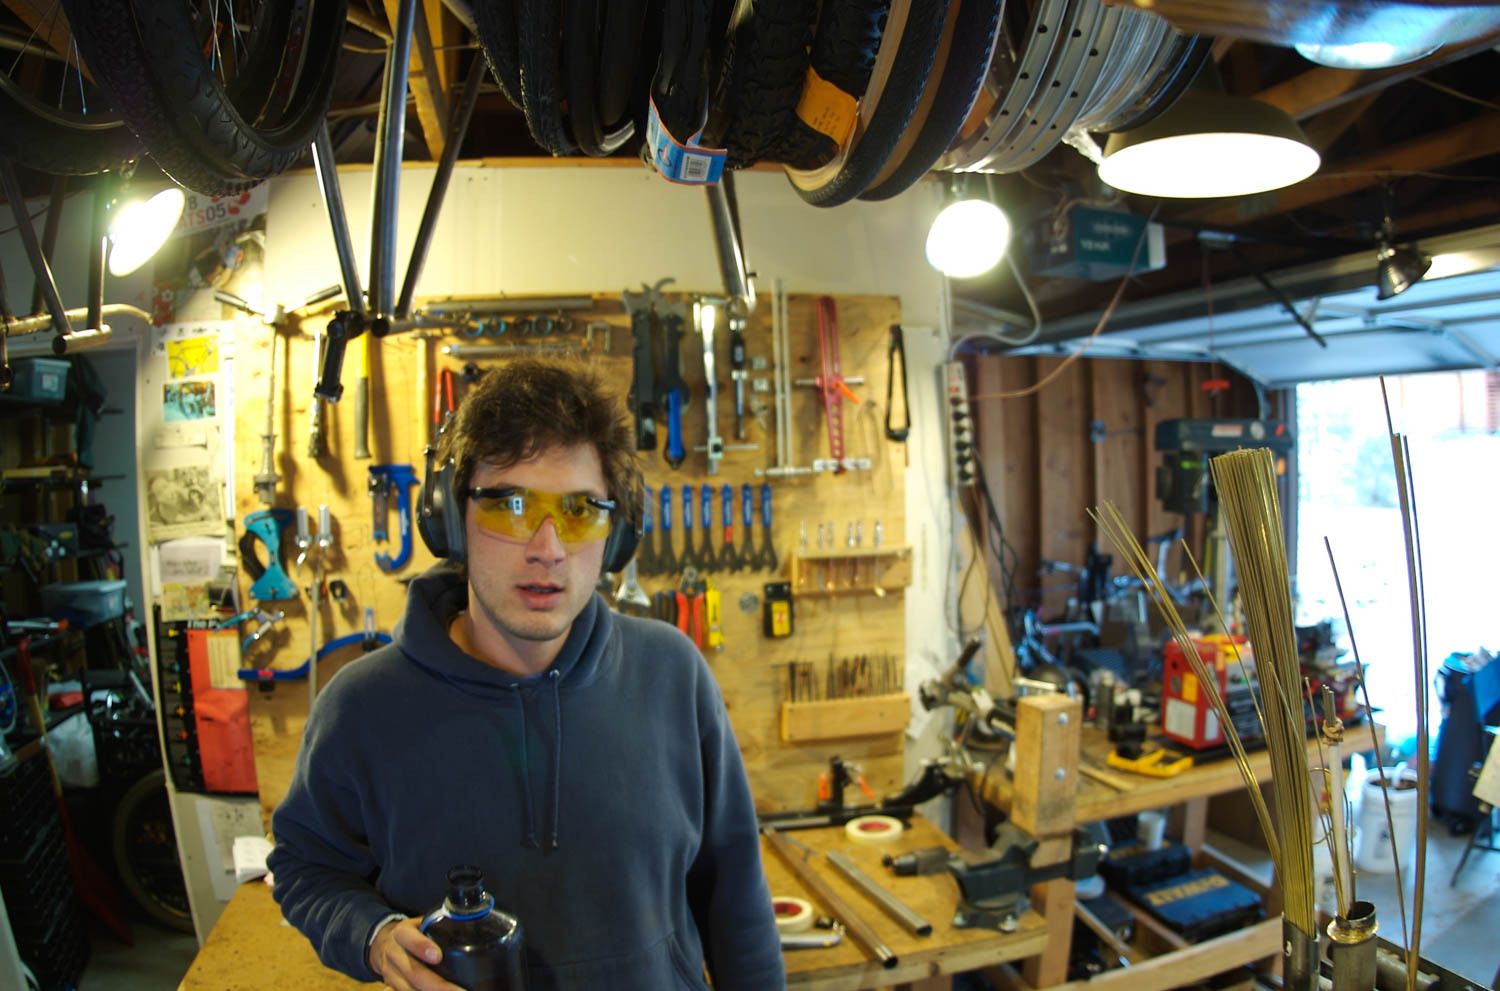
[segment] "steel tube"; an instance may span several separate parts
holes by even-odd
[[[1319,991],[1319,950],[1317,937],[1302,932],[1295,924],[1283,918],[1283,987],[1289,991]]]
[[[90,253],[88,265],[88,287],[86,325],[89,329],[98,329],[102,322],[107,236],[105,218],[108,196],[107,188],[101,186],[95,190],[92,209]]]
[[[916,935],[927,936],[932,933],[932,925],[886,889],[871,878],[840,851],[830,850],[826,854],[828,860],[837,870],[874,900],[890,915]]]
[[[336,169],[334,154],[326,122],[319,124],[313,145],[313,159],[330,224],[348,308],[355,313],[364,313],[364,296],[354,255],[353,245]]]
[[[1376,985],[1377,922],[1375,905],[1364,901],[1355,901],[1350,906],[1347,917],[1337,917],[1328,923],[1327,932],[1331,939],[1329,956],[1332,963],[1333,991],[1367,991]]]
[[[456,118],[451,124],[442,156],[435,173],[408,264],[399,301],[396,307],[396,316],[401,319],[410,315],[416,285],[420,277],[460,148],[475,109],[485,69],[485,62],[482,56],[476,56],[470,66]]]
[[[727,294],[743,303],[747,313],[753,311],[755,304],[754,288],[747,272],[739,229],[729,199],[730,192],[725,186],[732,181],[727,173],[721,183],[708,184],[704,187],[713,231],[721,277]]]
[[[372,189],[370,287],[370,310],[377,317],[390,317],[395,300],[395,249],[402,151],[404,143],[407,87],[417,0],[400,0],[385,67],[382,104],[378,118]]]
[[[849,934],[876,957],[886,969],[894,968],[899,961],[895,953],[878,936],[875,932],[794,849],[789,840],[774,829],[768,828],[762,831],[767,842],[789,868],[845,927]]]
[[[15,217],[17,229],[34,273],[53,327],[59,335],[68,335],[72,329],[68,314],[59,296],[56,283],[29,214],[25,197],[12,164],[8,159],[0,157],[0,185]]]

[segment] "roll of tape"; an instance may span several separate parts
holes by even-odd
[[[793,933],[805,932],[813,927],[814,915],[811,904],[803,899],[785,896],[774,896],[773,906],[777,928],[780,932]]]
[[[845,829],[847,838],[856,844],[871,845],[891,843],[900,837],[904,827],[901,821],[893,817],[881,815],[868,815],[855,818],[846,823]]]

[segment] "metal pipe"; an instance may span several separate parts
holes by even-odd
[[[107,231],[105,219],[110,193],[108,187],[100,186],[95,189],[92,208],[90,252],[88,266],[88,286],[86,324],[88,328],[97,329],[101,326],[102,318],[106,257]]]
[[[899,961],[893,950],[880,940],[876,933],[798,853],[787,838],[776,829],[766,828],[761,831],[770,847],[834,917],[842,923],[853,938],[872,953],[887,970],[896,967]]]
[[[41,245],[43,253],[50,263],[54,256],[67,182],[66,175],[56,175],[49,193],[47,212],[41,239]],[[43,292],[42,281],[39,277],[35,282],[31,308],[32,313],[41,310],[43,303]]]
[[[60,337],[71,333],[72,329],[68,314],[61,301],[55,281],[31,220],[24,194],[10,159],[0,156],[0,185],[16,219],[16,225],[29,261],[38,281],[52,325]]]
[[[364,313],[364,296],[354,255],[353,245],[336,169],[334,153],[326,121],[318,125],[313,145],[314,168],[318,178],[330,224],[348,308],[355,313]]]
[[[471,358],[512,356],[518,354],[561,354],[577,351],[576,345],[557,343],[548,344],[540,343],[529,344],[469,345],[447,345],[440,349],[442,354],[455,358]]]
[[[1295,924],[1283,917],[1283,987],[1289,991],[1319,991],[1319,950],[1317,937],[1302,932]]]
[[[407,267],[400,297],[396,310],[397,319],[410,316],[416,285],[420,277],[460,148],[476,107],[485,68],[485,59],[477,55],[471,63],[456,118],[451,124],[442,156],[436,170]]]
[[[369,308],[375,317],[390,317],[395,299],[395,247],[402,152],[404,143],[407,87],[417,0],[401,0],[393,26],[393,36],[386,60],[381,111],[378,117],[372,188],[370,286]]]
[[[874,900],[890,915],[916,935],[927,936],[932,933],[932,925],[870,877],[841,852],[836,850],[829,850],[825,856],[837,870]]]
[[[1376,984],[1376,961],[1378,944],[1375,937],[1378,930],[1375,905],[1364,901],[1354,901],[1349,908],[1347,917],[1339,916],[1328,922],[1327,931],[1331,941],[1329,954],[1332,965],[1333,991],[1369,991]]]
[[[596,306],[594,298],[586,296],[549,297],[539,296],[484,300],[466,300],[454,299],[430,301],[423,308],[428,315],[450,314],[474,314],[582,311],[592,309]]]
[[[732,180],[727,172],[722,182],[705,185],[705,190],[722,280],[727,294],[743,303],[746,313],[752,312],[756,302],[753,282],[747,272],[739,230],[729,199],[731,190],[725,188]]]

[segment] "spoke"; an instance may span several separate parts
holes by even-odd
[[[81,63],[81,54],[79,54],[76,39],[70,42],[70,54],[78,56],[79,69],[77,73],[81,112],[86,116],[88,112],[86,90],[84,83],[84,76]]]
[[[241,33],[237,16],[234,7],[234,0],[228,0],[230,8],[230,15],[229,22],[232,42],[231,49],[236,55],[236,71],[238,71],[241,55],[245,50],[241,42]]]
[[[55,20],[60,10],[60,3],[55,2],[48,15],[44,18],[38,18],[37,23],[33,25],[30,33],[20,47],[7,72],[8,75],[13,75],[20,60],[30,48],[32,41],[35,40],[43,24],[51,25]]]
[[[219,0],[212,0],[210,19],[208,27],[212,43],[213,53],[210,64],[211,69],[217,66],[222,68],[222,54],[220,49],[218,33],[218,16]]]

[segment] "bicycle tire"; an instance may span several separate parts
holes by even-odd
[[[561,21],[558,4],[553,0],[520,0],[517,20],[520,61],[520,86],[523,111],[529,131],[538,145],[553,156],[568,156],[578,150],[562,114],[562,95],[560,73]]]
[[[302,59],[286,107],[275,125],[262,129],[247,121],[201,52],[198,34],[186,9],[176,4],[147,3],[139,12],[131,0],[63,0],[82,55],[116,108],[164,171],[182,186],[210,196],[241,192],[288,168],[303,154],[328,107],[348,0],[312,0],[311,13],[298,40]],[[260,117],[265,107],[256,107],[255,116]]]
[[[112,171],[142,155],[142,143],[118,116],[85,121],[80,115],[50,110],[19,91],[7,76],[0,75],[0,152],[17,165],[55,175],[89,175]]]
[[[599,117],[604,127],[611,128],[630,122],[642,54],[646,8],[645,0],[611,0],[606,3],[600,33],[600,45],[596,100]]]
[[[707,111],[708,52],[715,6],[713,0],[668,0],[662,6],[660,51],[651,86],[651,96],[663,128],[676,140],[686,142],[705,126]]]
[[[164,769],[157,768],[142,776],[123,794],[115,809],[111,831],[111,844],[116,867],[127,892],[151,918],[174,930],[191,934],[194,930],[185,884],[181,871],[168,799]]]
[[[881,89],[875,109],[846,159],[832,180],[815,188],[794,187],[806,203],[825,208],[840,205],[857,197],[878,174],[897,145],[911,120],[932,71],[941,41],[948,7],[953,0],[912,0],[888,78]]]
[[[503,96],[517,109],[523,109],[520,81],[516,17],[513,4],[508,0],[479,0],[472,6],[475,22],[475,28],[481,48]]]
[[[832,0],[821,5],[809,63],[819,77],[858,100],[865,94],[871,77],[890,10],[890,0]],[[836,140],[810,126],[795,114],[795,109],[778,154],[779,161],[789,168],[812,172],[833,161],[841,150]]]
[[[1150,122],[1174,104],[1201,70],[1212,49],[1212,39],[1198,35],[1180,35],[1176,40],[1180,54],[1161,75],[1156,85],[1143,95],[1120,120],[1100,132],[1110,134],[1133,130]]]
[[[727,151],[726,165],[737,170],[764,160],[778,160],[777,151],[783,144],[807,75],[817,4],[816,0],[762,0],[737,30],[722,106],[722,119],[710,124],[711,130],[721,135]]]
[[[981,91],[999,36],[1005,0],[961,0],[954,35],[932,108],[906,155],[886,179],[860,195],[861,199],[875,201],[891,198],[920,180],[946,152],[959,133]]]

